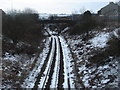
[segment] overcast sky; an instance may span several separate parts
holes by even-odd
[[[25,8],[31,8],[36,10],[40,13],[55,13],[53,14],[58,13],[72,13],[74,11],[80,11],[81,9],[90,10],[94,12],[96,12],[101,8],[106,5],[111,1],[114,1],[115,2],[119,0],[0,0],[0,9],[3,9],[5,11],[12,9],[23,10]]]

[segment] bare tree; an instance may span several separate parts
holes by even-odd
[[[18,13],[22,13],[20,12],[22,11],[13,9],[8,11],[7,10],[7,14],[13,16],[17,15]]]
[[[116,2],[120,7],[120,1],[118,0],[118,2]]]
[[[75,8],[72,12],[73,16],[75,14],[82,14],[86,11],[85,7],[80,8],[79,10],[75,10]]]
[[[82,14],[86,11],[85,7],[83,7],[79,10],[80,14]]]
[[[28,14],[26,13],[30,14],[39,13],[35,10],[30,8],[26,8],[21,12]]]
[[[78,10],[73,9],[75,10],[72,11],[72,15],[77,14],[78,14]]]

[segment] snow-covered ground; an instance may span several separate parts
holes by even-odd
[[[70,29],[69,27],[65,27],[67,28],[63,28],[65,29],[60,32],[63,33]]]
[[[50,16],[56,16],[56,14],[52,14],[44,13],[39,13],[39,18],[44,20],[45,19],[49,19]]]
[[[92,45],[93,47],[94,45],[94,49],[96,47],[100,48],[104,48],[106,46],[107,40],[108,42],[110,35],[109,37],[109,33],[101,32],[103,33],[100,33],[90,40],[90,41]]]
[[[60,66],[60,55],[63,54],[64,70],[64,77],[63,88],[68,88],[68,86],[69,88],[68,83],[70,84],[70,88],[74,88],[74,80],[73,82],[74,74],[72,73],[73,71],[73,64],[70,62],[73,60],[71,55],[70,51],[66,42],[62,36],[56,37],[58,36],[50,36],[52,37],[49,37],[53,39],[52,43],[52,47],[50,51],[50,53],[47,64],[46,63],[45,71],[43,71],[43,76],[40,78],[38,86],[40,88],[45,88],[45,87],[47,84],[48,79],[50,78],[52,79],[51,82],[50,88],[55,88],[59,87],[57,86],[59,81],[58,81],[60,69],[59,70]],[[45,61],[46,57],[47,59],[48,50],[49,52],[48,42],[52,41],[51,40],[50,38],[46,44],[45,43],[46,47],[44,49],[42,54],[40,54],[40,57],[39,57],[37,62],[32,72],[31,71],[29,75],[25,80],[25,81],[22,86],[22,87],[29,88],[33,88],[35,86],[35,82],[36,82],[38,78],[37,78]],[[49,77],[49,74],[52,68],[51,68],[53,63],[52,63],[54,58],[54,54],[56,53],[54,72],[53,73],[52,77],[53,78]],[[60,41],[62,46],[63,53],[60,52],[60,45],[58,37],[59,39],[60,37]],[[56,49],[57,49],[55,53],[55,40],[56,42]]]
[[[70,16],[70,14],[51,14],[43,13],[39,13],[39,18],[43,19],[47,19],[51,16],[64,17]]]
[[[48,39],[45,44],[45,48],[44,48],[42,53],[40,55],[37,62],[36,63],[36,64],[32,72],[30,72],[29,76],[26,78],[23,84],[24,85],[20,85],[24,88],[33,88],[36,80],[36,76],[37,77],[39,72],[40,72],[42,66],[47,56],[49,49],[49,44],[51,40],[51,38],[48,38]]]
[[[69,28],[69,27],[65,28],[62,32],[63,32],[62,35],[58,36],[58,33],[49,29],[50,28],[46,27],[45,28],[50,35],[50,37],[47,37],[45,41],[44,42],[44,47],[43,51],[39,55],[36,62],[34,63],[35,57],[35,56],[31,58],[26,55],[27,54],[17,55],[19,54],[11,55],[11,54],[7,52],[4,54],[3,61],[3,65],[4,79],[4,83],[3,87],[9,87],[9,88],[13,87],[12,85],[7,83],[16,83],[16,88],[18,84],[22,83],[21,87],[24,88],[31,88],[35,87],[35,84],[37,80],[39,80],[37,84],[38,88],[44,88],[49,84],[48,86],[51,88],[58,88],[58,83],[60,83],[58,80],[60,76],[59,77],[60,67],[61,58],[62,56],[63,66],[63,79],[62,87],[65,88],[94,88],[116,87],[118,86],[118,82],[120,82],[120,75],[119,77],[120,71],[120,63],[119,61],[120,57],[116,57],[112,55],[110,55],[108,51],[110,44],[107,43],[112,40],[114,36],[117,40],[120,40],[120,28],[118,28],[112,31],[106,31],[109,29],[105,28],[100,31],[90,31],[89,33],[85,33],[81,35],[76,35],[70,36],[65,32],[70,29]],[[17,46],[19,49],[23,43],[24,42],[19,42]],[[15,74],[17,78],[18,79],[19,77],[19,80],[14,79],[15,80],[11,80]],[[35,64],[32,70],[28,72],[32,66],[33,62],[34,64]],[[41,71],[43,73],[41,77],[39,78],[38,78],[39,74]],[[44,64],[46,64],[45,69],[42,71],[42,68],[43,68]],[[21,76],[25,76],[24,81],[20,81],[24,78]],[[50,41],[51,43],[51,50],[50,47]],[[50,83],[47,82],[50,80]],[[49,60],[45,62],[45,60]],[[55,59],[55,63],[53,63],[54,61]],[[7,73],[8,71],[9,75]],[[52,74],[49,73],[52,72]]]
[[[63,55],[64,59],[63,57],[64,61],[63,59],[64,63],[65,71],[64,75],[65,77],[64,76],[65,81],[64,84],[65,89],[66,88],[69,87],[65,84],[65,82],[68,83],[68,82],[67,78],[68,80],[68,76],[70,80],[69,80],[71,88],[75,88],[74,82],[73,77],[74,79],[73,66],[72,60],[73,60],[69,47],[68,46],[68,45],[65,40],[64,37],[60,36],[59,36],[62,47],[63,51]],[[66,87],[66,86],[67,86],[67,87]]]
[[[12,88],[21,87],[21,83],[22,84],[24,80],[27,76],[31,70],[32,70],[35,63],[36,58],[37,56],[37,52],[36,54],[28,55],[29,54],[22,52],[24,53],[15,54],[11,54],[10,52],[6,52],[3,54],[2,61],[2,78],[3,82],[2,83],[2,88]],[[24,44],[27,48],[27,46],[29,47],[30,45],[26,43],[19,41],[21,42],[18,42],[15,46],[18,48],[24,47]],[[12,40],[10,39],[5,39],[3,40],[9,40],[4,42],[11,43],[12,43]],[[43,43],[47,44],[48,43],[44,38]],[[42,43],[40,47],[42,50]],[[10,41],[10,42],[7,41],[11,40]],[[47,46],[46,44],[45,46]]]
[[[113,56],[110,56],[104,55],[106,48],[110,47],[109,46],[107,43],[111,40],[113,36],[116,36],[117,39],[119,36],[117,29],[114,30],[110,32],[108,31],[107,33],[107,27],[106,29],[104,28],[103,30],[99,31],[90,31],[91,38],[87,39],[84,40],[84,39],[86,36],[86,34],[85,33],[81,35],[76,35],[70,36],[66,34],[64,36],[67,40],[67,42],[72,52],[72,54],[74,58],[74,62],[76,62],[76,67],[78,70],[77,74],[78,76],[76,77],[82,81],[78,83],[76,79],[76,84],[77,84],[76,88],[86,87],[87,88],[95,88],[112,87],[118,87],[118,82],[119,82],[118,78],[119,76],[118,72],[119,66],[118,60]],[[116,34],[117,32],[117,36]],[[84,86],[81,86],[82,85]]]
[[[2,86],[3,84],[2,88],[12,88],[17,86],[14,86],[18,84],[19,86],[28,73],[30,68],[29,66],[32,64],[35,58],[35,57],[30,58],[27,54],[23,54],[17,55],[17,54],[13,56],[14,55],[10,55],[9,53],[6,53],[4,57],[2,59],[2,77],[3,81],[2,84],[3,82]]]
[[[60,63],[60,50],[59,46],[60,48],[59,44],[57,36],[56,38],[55,36],[57,45],[57,49],[56,54],[57,52],[55,65],[54,72],[52,78],[51,86],[49,87],[53,88],[57,88],[58,83],[59,69],[61,68],[58,67]]]
[[[54,36],[50,38],[53,38],[52,47],[50,53],[49,60],[48,60],[46,68],[44,72],[43,71],[44,75],[45,76],[41,77],[41,79],[38,86],[40,88],[45,88],[46,82],[48,80],[49,76],[48,75],[50,71],[51,67],[50,66],[52,65],[52,61],[54,56],[55,51],[54,53],[55,47],[55,41]],[[43,62],[43,64],[44,64],[44,63]]]
[[[66,47],[67,45],[64,39],[62,39],[64,38],[60,36],[59,39],[60,37],[60,41],[62,45],[63,54],[62,52],[63,56],[64,66],[64,79],[63,88],[68,88],[69,87],[68,84],[69,82],[72,89],[73,88],[74,88],[73,80],[71,80],[73,76],[73,74],[70,75],[70,74],[72,71],[71,67],[69,66],[71,65],[70,62],[72,60],[71,57],[67,57],[71,55],[70,54],[68,47]],[[52,78],[51,86],[49,87],[53,88],[57,88],[58,86],[57,87],[59,80],[58,82],[58,78],[61,76],[59,76],[60,62],[60,54],[61,56],[60,49],[59,40],[57,36],[55,36],[56,41],[57,45],[57,49],[56,54],[57,52],[55,65],[54,72]],[[68,83],[68,79],[70,79],[70,80]]]

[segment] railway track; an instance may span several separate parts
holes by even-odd
[[[55,36],[52,36],[52,42],[51,40],[52,44],[51,49],[49,54],[46,59],[46,62],[44,63],[40,73],[39,74],[35,83],[34,89],[35,88],[64,88],[63,84],[65,80],[64,77],[65,69],[64,71],[65,66],[64,68],[63,53],[61,43],[59,37]],[[65,83],[68,85],[67,88],[70,88],[69,79],[69,77],[67,82],[69,83]]]
[[[37,76],[36,74],[35,80],[32,85],[33,85],[33,88],[50,89],[48,88],[57,88],[59,89],[66,88],[70,89],[71,87],[71,83],[70,85],[71,81],[71,77],[69,77],[70,72],[69,72],[66,61],[65,60],[65,55],[64,55],[62,46],[60,38],[57,36],[53,36],[53,35],[49,38],[51,38],[50,43],[50,48],[45,60],[44,61],[43,65],[42,65],[40,70],[38,74]]]

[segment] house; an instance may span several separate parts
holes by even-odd
[[[5,15],[6,14],[1,8],[0,11],[0,15]]]
[[[5,13],[1,8],[0,10],[0,35],[2,35],[2,21],[4,15],[5,17]],[[0,44],[1,44],[1,43],[0,42]]]
[[[120,7],[120,1],[116,3],[119,5]]]
[[[119,3],[110,2],[108,5],[102,8],[100,8],[102,9],[98,11],[98,14],[102,16],[119,16],[120,14],[120,8]]]

